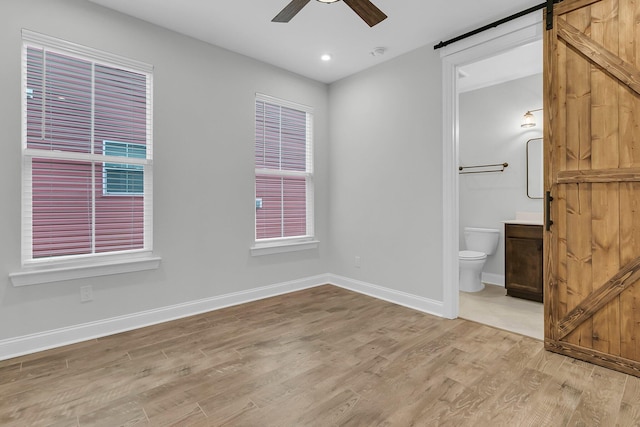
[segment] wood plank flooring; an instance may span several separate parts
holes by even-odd
[[[328,285],[0,362],[0,425],[7,426],[358,426],[640,426],[640,379],[544,351],[541,341],[464,320],[446,320]]]

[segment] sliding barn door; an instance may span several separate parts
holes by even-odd
[[[553,29],[545,32],[545,188],[552,198],[545,218],[553,221],[545,235],[545,347],[550,350],[635,375],[640,375],[640,64],[640,0],[565,0],[555,6]]]

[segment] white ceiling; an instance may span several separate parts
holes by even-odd
[[[543,48],[542,39],[534,42],[459,68],[457,90],[461,93],[529,76],[535,74],[539,74],[543,72]]]
[[[287,5],[289,0],[89,0],[95,3],[227,49],[274,65],[324,83],[330,83],[422,46],[432,45],[538,4],[540,0],[450,0],[445,2],[432,0],[373,0],[374,4],[389,16],[386,20],[371,28],[363,21],[343,2],[328,4],[312,1],[288,23],[272,23],[271,19]],[[373,56],[370,52],[377,47],[387,48],[385,55]],[[328,52],[333,58],[328,62],[321,61],[319,56]]]

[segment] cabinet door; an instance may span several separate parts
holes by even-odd
[[[505,246],[506,254],[505,265],[506,269],[505,274],[507,294],[517,296],[530,297],[535,300],[542,301],[543,284],[542,277],[543,273],[542,252],[542,240],[538,239],[510,237],[506,239]]]

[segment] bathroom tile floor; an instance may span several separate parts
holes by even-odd
[[[543,327],[543,304],[518,298],[506,296],[505,288],[500,286],[485,284],[485,288],[478,292],[459,292],[459,317],[465,319],[492,326],[501,329],[517,333],[542,340],[544,332]]]

